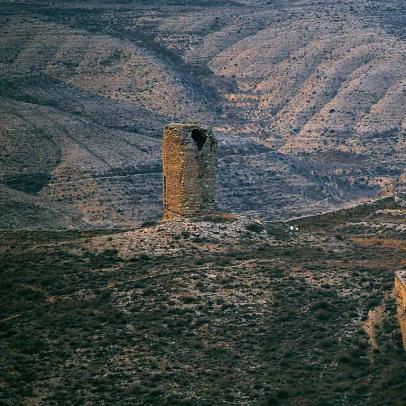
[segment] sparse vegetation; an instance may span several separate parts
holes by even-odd
[[[313,215],[400,189],[405,169],[404,111],[406,1],[402,0],[291,1],[127,0],[123,2],[35,2],[3,1],[0,7],[0,343],[0,405],[26,405],[396,405],[406,405],[406,363],[392,290],[394,269],[405,268],[405,209],[393,198],[321,215]],[[168,121],[193,121],[213,125],[220,141],[217,164],[218,206],[225,213],[167,225],[158,221],[162,216],[161,132]],[[228,213],[252,213],[252,218],[243,218]]]
[[[1,112],[0,211],[8,214],[0,217],[0,228],[60,228],[85,224],[130,227],[161,218],[162,165],[160,151],[162,127],[170,121],[195,121],[214,126],[221,142],[217,161],[218,205],[223,212],[256,212],[267,220],[278,220],[325,211],[355,200],[367,199],[388,188],[404,171],[404,132],[401,128],[404,72],[404,0],[373,1],[367,0],[332,1],[329,7],[306,0],[297,5],[287,1],[282,19],[279,2],[248,1],[230,2],[220,5],[212,0],[184,3],[174,0],[165,3],[146,0],[140,9],[139,2],[114,5],[94,2],[76,7],[68,2],[24,5],[17,2],[7,2],[0,16],[0,80]],[[325,38],[320,45],[314,38]]]
[[[405,402],[405,355],[403,351],[392,290],[393,286],[393,269],[404,260],[404,252],[396,246],[361,246],[350,241],[354,234],[342,225],[367,218],[377,210],[375,205],[365,210],[337,213],[329,217],[330,228],[319,227],[321,219],[312,218],[303,221],[300,228],[313,230],[309,241],[305,232],[285,240],[271,237],[272,244],[252,232],[253,241],[213,240],[208,251],[203,242],[188,248],[200,223],[190,222],[190,238],[174,239],[175,255],[140,254],[138,244],[128,255],[124,255],[123,244],[132,244],[127,235],[106,230],[90,232],[0,232],[0,347],[3,358],[0,366],[1,402],[16,404],[33,397],[43,403],[68,404],[73,397],[81,402],[120,404],[198,404],[203,401],[212,404],[296,404],[303,401],[312,404],[340,404],[344,399],[351,404],[401,404]],[[383,308],[383,320],[374,326],[377,348],[373,349],[363,326],[371,309]],[[339,228],[346,246],[337,245],[335,237],[326,243],[326,238],[337,234]],[[150,227],[151,242],[160,240],[156,228]],[[268,227],[282,231],[282,223]],[[224,225],[212,223],[213,229]]]
[[[247,230],[250,231],[257,233],[259,233],[263,231],[264,230],[264,226],[263,225],[259,223],[254,222],[249,224],[246,227]]]

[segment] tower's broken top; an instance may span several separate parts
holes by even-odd
[[[170,137],[184,137],[184,142],[188,143],[188,138],[191,138],[195,142],[199,152],[203,147],[209,135],[210,131],[209,127],[200,126],[196,124],[175,123],[171,123],[165,127],[164,132],[164,137],[166,133]]]
[[[163,176],[164,190],[163,194],[164,208],[164,219],[183,217],[190,217],[213,213],[215,209],[214,197],[215,193],[215,158],[217,143],[209,128],[194,124],[172,123],[164,128],[163,137]]]

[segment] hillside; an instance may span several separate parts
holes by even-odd
[[[406,269],[406,207],[388,198],[371,204],[287,223],[265,223],[257,219],[231,215],[161,224],[125,231],[9,231],[0,233],[0,353],[0,404],[60,405],[76,404],[159,405],[398,405],[406,403],[406,354],[403,350],[393,291],[395,270]]]
[[[0,205],[7,208],[13,201],[13,210],[2,210],[0,228],[59,228],[63,225],[76,226],[130,227],[161,216],[161,173],[160,150],[162,126],[171,121],[198,121],[212,126],[220,142],[218,162],[218,205],[223,210],[244,213],[258,212],[269,219],[281,219],[328,210],[375,196],[405,174],[406,150],[404,106],[406,94],[405,3],[401,0],[383,2],[362,0],[325,1],[200,1],[184,2],[174,1],[92,2],[0,2]],[[54,214],[47,221],[40,210],[32,208],[28,217],[26,207],[34,203]]]

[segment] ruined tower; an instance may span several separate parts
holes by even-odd
[[[213,213],[215,209],[215,157],[217,146],[217,142],[208,128],[203,128],[193,124],[186,124],[172,123],[165,127],[163,131],[162,157],[163,161],[163,194],[164,220],[182,217],[191,217]]]

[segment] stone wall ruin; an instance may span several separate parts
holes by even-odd
[[[397,314],[400,325],[402,336],[404,348],[406,352],[406,271],[397,271],[395,277],[395,292],[397,303]]]

